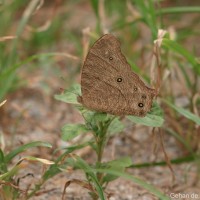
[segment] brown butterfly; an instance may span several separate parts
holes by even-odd
[[[78,102],[82,104],[87,108],[94,111],[104,112],[115,115],[133,115],[143,117],[151,108],[153,99],[156,95],[156,91],[146,86],[139,76],[132,71],[130,66],[121,51],[120,44],[118,40],[114,36],[110,34],[106,34],[96,41],[89,51],[84,63],[82,70],[81,79],[81,86],[82,96],[78,96]]]

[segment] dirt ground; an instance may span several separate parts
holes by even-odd
[[[35,148],[27,151],[15,159],[17,160],[24,155],[34,156],[49,159],[55,158],[52,154],[53,149],[64,146],[71,144],[63,142],[60,137],[61,135],[60,127],[64,124],[69,122],[73,123],[82,122],[82,118],[76,110],[67,104],[54,100],[52,96],[48,96],[41,93],[40,88],[35,87],[30,87],[12,94],[9,98],[5,107],[4,124],[12,124],[9,126],[3,126],[3,132],[6,145],[14,147],[33,141],[42,141],[49,142],[54,145],[52,150],[44,148]],[[153,137],[151,129],[138,125],[134,126],[131,122],[126,122],[127,127],[122,133],[111,138],[105,151],[104,156],[105,161],[124,156],[130,156],[134,163],[141,163],[146,162],[161,161],[165,159],[161,148],[159,136]],[[197,175],[197,168],[195,163],[172,165],[176,179],[173,183],[172,179],[172,175],[169,167],[165,166],[131,169],[127,169],[130,174],[137,176],[159,188],[167,194],[174,193],[198,194],[200,198],[200,186]],[[109,184],[107,192],[112,193],[110,200],[151,200],[158,199],[132,182],[120,178]],[[32,199],[42,200],[47,198],[52,200],[61,199],[62,192],[66,181],[76,178],[84,179],[84,174],[80,171],[71,171],[68,173],[62,173],[58,175],[46,182],[42,190],[38,195]],[[28,163],[26,169],[21,171],[17,177],[19,178],[29,174],[33,174],[33,176],[27,176],[21,180],[19,185],[22,189],[26,189],[30,183],[33,185],[39,181],[44,169],[40,164],[32,163]],[[164,135],[164,141],[165,149],[170,159],[178,157],[182,155],[182,151],[177,144],[174,138],[168,135]],[[88,191],[75,184],[72,184],[67,188],[66,199],[70,200],[81,199],[79,200],[89,199]],[[84,148],[76,153],[91,163],[96,159],[90,148]],[[188,200],[194,198],[183,198]],[[154,150],[157,144],[157,151]]]

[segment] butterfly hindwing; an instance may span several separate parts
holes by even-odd
[[[98,40],[90,49],[85,61],[82,69],[81,82],[82,97],[79,99],[83,105],[90,109],[102,112],[105,112],[116,115],[128,115],[145,116],[150,109],[152,104],[153,98],[155,95],[155,90],[148,88],[140,78],[131,69],[131,68],[123,54],[121,53],[120,44],[118,40],[114,36],[110,34],[106,34]]]

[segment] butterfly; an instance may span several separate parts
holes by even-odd
[[[153,99],[156,95],[156,91],[146,86],[144,82],[141,80],[137,74],[133,72],[125,57],[121,52],[120,43],[113,34],[105,34],[95,42],[93,46],[90,49],[83,65],[81,75],[81,88],[82,96],[78,96],[77,101],[87,108],[94,111],[103,112],[111,114],[120,116],[129,115],[144,117],[148,111],[150,111],[152,105]]]

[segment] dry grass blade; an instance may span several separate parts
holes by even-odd
[[[0,103],[0,107],[4,105],[5,104],[7,100],[4,100],[4,101]]]
[[[36,8],[35,7],[35,12],[31,14],[33,15],[43,6],[44,2],[44,0],[40,0]]]
[[[162,74],[161,65],[162,67],[161,58],[161,54],[160,49],[163,37],[164,37],[167,32],[168,31],[163,30],[159,29],[161,30],[158,30],[158,34],[157,38],[154,42],[153,57],[152,56],[151,69],[150,67],[151,71],[151,75],[152,79],[150,80],[155,81],[156,87],[156,91],[158,95],[161,86]],[[157,65],[157,77],[155,77],[155,69]]]
[[[83,56],[82,63],[83,63],[86,57],[88,52],[89,46],[90,33],[91,31],[89,27],[86,28],[82,30],[83,37],[82,38],[83,52]]]
[[[56,190],[56,188],[52,188],[52,189],[45,190],[38,192],[35,193],[35,196],[40,196],[46,193],[48,193]]]
[[[92,186],[93,185],[91,185],[88,183],[84,181],[76,179],[74,179],[67,181],[65,184],[64,189],[62,195],[62,200],[64,200],[66,188],[72,183],[74,183],[80,185],[80,186],[89,190],[94,193],[96,193],[96,192]]]
[[[19,188],[20,187],[10,182],[5,182],[7,181],[0,180],[0,185],[6,185],[16,189],[23,193],[26,193],[26,190],[23,190]],[[1,190],[0,189],[0,191],[1,191]]]
[[[3,41],[9,40],[16,39],[16,36],[3,36],[5,37],[0,37],[0,42],[5,42]]]
[[[106,27],[106,21],[105,8],[105,4],[104,0],[99,0],[99,13],[101,29],[104,34],[108,33],[108,29]]]

